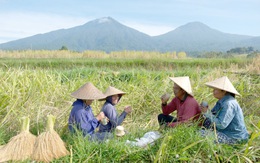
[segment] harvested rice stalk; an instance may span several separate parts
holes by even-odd
[[[37,138],[35,143],[34,150],[32,157],[33,160],[38,161],[49,162],[53,160],[64,156],[69,154],[69,151],[66,150],[65,144],[62,140],[58,134],[54,129],[55,117],[52,115],[48,115],[47,118],[48,118],[47,123],[46,132],[41,133]]]
[[[36,140],[36,136],[30,133],[29,128],[30,119],[27,117],[23,117],[22,120],[21,132],[17,135],[11,138],[7,144],[3,146],[2,147],[0,150],[0,162],[3,162],[11,160],[16,161],[22,161],[28,159],[29,159],[33,152],[34,144]]]

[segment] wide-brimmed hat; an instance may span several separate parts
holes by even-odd
[[[188,76],[183,76],[185,77],[169,77],[170,79],[185,91],[190,95],[193,96],[192,90],[189,78]]]
[[[110,86],[109,86],[104,94],[105,96],[104,100],[107,96],[108,97],[114,95],[121,95],[121,96],[125,94],[126,94],[126,93],[114,87]]]
[[[125,135],[124,127],[122,126],[117,126],[115,130],[116,136],[119,136],[120,137]]]
[[[227,76],[223,76],[223,77],[217,79],[213,81],[205,83],[205,85],[206,85],[212,88],[216,88],[222,90],[238,95],[240,95],[234,87],[230,81]]]
[[[82,86],[77,90],[71,94],[71,96],[77,99],[87,100],[91,100],[102,99],[106,97],[103,93],[99,90],[90,82],[87,83]]]

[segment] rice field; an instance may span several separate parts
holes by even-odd
[[[28,116],[30,120],[30,132],[37,136],[45,131],[47,117],[50,113],[56,117],[54,128],[66,144],[69,155],[51,162],[171,162],[255,162],[260,161],[260,99],[259,95],[260,89],[260,58],[249,59],[245,58],[219,59],[197,59],[191,58],[179,59],[173,54],[163,54],[143,52],[127,52],[108,54],[101,52],[86,52],[80,53],[65,51],[24,51],[10,52],[0,51],[0,145],[4,145],[14,136],[20,132],[21,117]],[[173,84],[168,77],[189,76],[191,81],[195,99],[199,102],[204,100],[209,102],[210,107],[213,107],[216,101],[212,94],[212,90],[203,84],[222,76],[227,76],[242,96],[237,98],[244,112],[247,128],[254,136],[247,144],[236,146],[220,145],[214,144],[212,140],[200,137],[195,126],[181,126],[163,132],[163,138],[157,140],[155,144],[146,148],[130,147],[125,142],[142,136],[145,132],[158,130],[157,116],[161,111],[160,107],[161,103],[160,96],[166,92],[171,93],[173,98],[172,89]],[[105,143],[92,143],[80,136],[76,137],[69,134],[67,128],[67,123],[71,105],[74,101],[70,94],[88,81],[104,92],[109,85],[113,86],[126,92],[117,106],[118,111],[122,112],[124,105],[132,105],[133,111],[125,120],[123,125],[129,134],[121,138],[117,138]],[[93,102],[92,107],[95,114],[99,112],[103,104],[102,100]]]

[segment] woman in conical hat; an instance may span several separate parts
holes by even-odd
[[[190,122],[192,120],[196,120],[199,118],[201,111],[198,103],[193,97],[190,81],[188,76],[183,76],[185,77],[170,77],[170,78],[174,83],[173,87],[173,91],[175,96],[170,103],[167,104],[168,99],[169,101],[170,96],[169,94],[165,94],[161,96],[162,105],[161,105],[163,113],[158,115],[158,121],[160,126],[162,127],[166,125],[169,127],[174,127],[179,124],[184,123]],[[170,115],[172,112],[176,111],[177,109],[177,118],[174,117]]]
[[[113,130],[123,122],[127,114],[131,112],[132,111],[131,106],[125,106],[124,110],[119,116],[118,114],[115,106],[119,101],[121,98],[121,97],[126,93],[114,87],[110,86],[109,86],[104,94],[106,96],[105,100],[106,100],[103,106],[101,111],[104,112],[105,116],[109,119],[109,122],[105,125],[101,124],[99,128],[99,132],[110,132]]]
[[[203,125],[207,128],[210,128],[210,125],[216,124],[215,125],[217,131],[218,143],[234,144],[247,141],[249,136],[245,125],[244,118],[242,110],[240,106],[235,98],[236,95],[240,95],[234,87],[228,78],[225,76],[210,82],[205,83],[208,87],[213,88],[213,96],[218,99],[217,103],[213,108],[210,113],[206,113],[209,108],[201,106],[202,111],[206,118]]]
[[[70,114],[69,119],[69,129],[71,133],[75,133],[78,129],[81,133],[82,131],[83,136],[88,136],[92,137],[95,135],[94,131],[99,125],[101,121],[101,120],[105,118],[105,116],[103,112],[101,112],[95,117],[92,111],[91,105],[94,100],[102,99],[106,96],[92,84],[93,83],[88,82],[70,95],[75,98],[77,100],[73,103],[73,107]]]

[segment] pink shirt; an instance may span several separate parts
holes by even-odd
[[[169,104],[164,106],[162,104],[162,110],[164,115],[168,115],[177,110],[177,122],[170,123],[167,125],[173,127],[179,124],[189,120],[198,119],[201,113],[198,102],[191,96],[189,94],[185,100],[186,101],[181,101],[179,98],[175,97]]]

